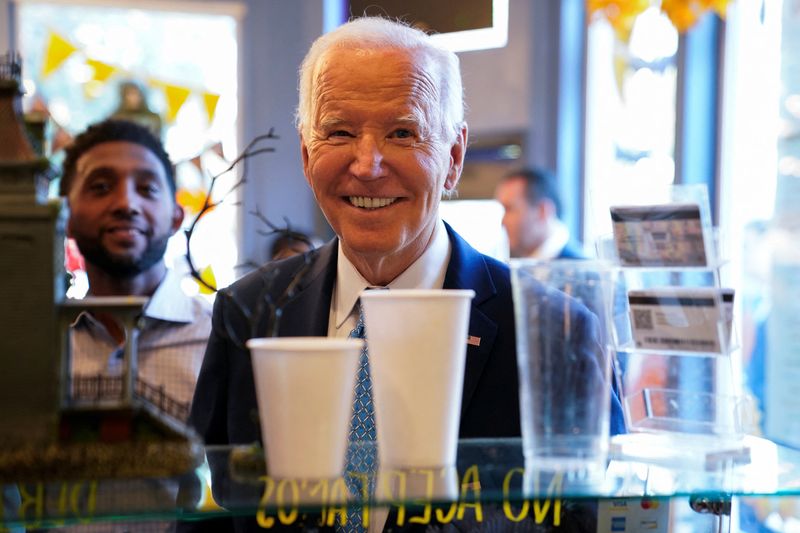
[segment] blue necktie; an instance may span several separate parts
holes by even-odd
[[[346,459],[345,481],[350,493],[357,500],[361,500],[366,492],[368,498],[372,493],[374,482],[374,474],[377,469],[377,449],[375,445],[376,435],[372,389],[367,344],[365,343],[361,353],[355,388]],[[348,511],[347,524],[338,526],[337,531],[352,532],[362,532],[366,530],[362,523],[362,505],[354,505]],[[359,318],[356,327],[349,333],[351,338],[366,339],[362,306],[358,303]],[[364,487],[362,478],[353,474],[368,475],[368,486]]]

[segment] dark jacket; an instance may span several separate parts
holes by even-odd
[[[308,256],[298,256],[267,264],[246,276],[218,295],[213,312],[213,326],[191,409],[190,422],[208,444],[247,444],[261,440],[250,355],[243,344],[247,338],[265,336],[271,325],[268,312],[253,313],[266,298],[280,298],[301,267],[308,270],[293,295],[284,305],[277,330],[278,336],[327,336],[330,305],[335,281],[338,240],[334,239]],[[476,293],[472,303],[468,334],[480,341],[468,344],[467,351],[459,437],[520,437],[520,411],[513,301],[509,269],[502,263],[479,253],[446,225],[452,248],[444,283],[444,289],[472,289]],[[616,434],[624,430],[621,408],[615,395],[612,399],[611,431]],[[577,314],[576,324],[584,323],[589,312],[574,300],[568,309]],[[225,497],[215,479],[215,495],[223,506]],[[563,309],[559,302],[553,309]]]

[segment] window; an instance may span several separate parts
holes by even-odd
[[[621,40],[605,19],[595,20],[589,27],[587,45],[587,67],[585,219],[584,241],[591,245],[601,236],[611,234],[611,223],[608,209],[613,201],[622,201],[628,195],[673,183],[675,174],[674,148],[675,138],[678,34],[667,17],[656,7],[651,7],[637,17],[627,43]]]
[[[23,56],[27,109],[45,107],[53,119],[54,129],[74,136],[91,123],[104,119],[122,107],[126,88],[134,87],[144,99],[135,117],[162,124],[161,132],[166,148],[177,168],[178,198],[187,210],[186,225],[194,218],[198,200],[208,185],[208,176],[227,166],[224,157],[232,158],[237,152],[236,124],[238,99],[237,43],[237,17],[242,11],[238,4],[210,4],[199,7],[215,13],[199,12],[197,3],[168,2],[166,8],[146,9],[155,3],[107,6],[93,5],[85,6],[62,2],[30,1],[21,2],[18,11],[19,46]],[[228,205],[212,211],[200,225],[192,241],[195,260],[199,270],[210,266],[220,287],[232,282],[237,259],[236,240],[237,222],[236,207]],[[167,252],[167,263],[181,269],[180,257],[185,253],[185,237],[180,233],[171,240]],[[215,185],[219,194],[229,189],[235,176]],[[196,284],[188,283],[187,290],[197,290]]]

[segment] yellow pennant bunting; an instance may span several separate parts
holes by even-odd
[[[76,52],[80,52],[85,58],[86,64],[92,68],[93,72],[92,78],[82,86],[87,99],[96,98],[102,90],[104,84],[112,77],[126,71],[118,66],[87,57],[85,52],[73,44],[69,40],[53,31],[49,31],[41,71],[42,78],[47,78],[62,66],[65,61]],[[156,79],[148,79],[150,86],[162,88],[167,103],[166,116],[167,122],[173,122],[190,95],[194,93],[202,97],[209,124],[213,121],[215,116],[220,95],[195,88],[172,84]]]
[[[176,193],[176,202],[191,214],[196,214],[203,208],[207,194],[207,191],[203,189],[191,190],[180,188]],[[213,207],[206,212],[207,214]]]
[[[216,287],[216,282],[212,267],[208,265],[200,272],[200,276],[203,281],[211,286]],[[198,284],[201,294],[213,294],[214,292],[203,284],[196,280],[195,280]]]
[[[722,19],[726,16],[728,4],[729,4],[730,0],[701,0],[701,4],[707,9],[713,9]]]
[[[220,95],[206,92],[207,93],[203,93],[203,99],[205,106],[209,123],[213,122],[216,110],[217,105]]]
[[[167,104],[167,115],[166,117],[168,122],[173,122],[188,97],[191,93],[190,89],[180,86],[168,84],[162,84],[164,91]]]
[[[96,60],[87,58],[86,63],[94,69],[93,79],[100,82],[105,82],[117,72],[117,68],[106,63]]]
[[[54,32],[50,31],[48,37],[41,74],[43,78],[46,78],[59,68],[65,60],[79,49],[64,38]]]
[[[701,14],[700,6],[696,4],[693,0],[662,0],[661,11],[667,16],[678,31],[682,34],[696,24]]]
[[[667,16],[678,31],[682,33],[692,28],[707,11],[715,11],[721,18],[726,15],[727,8],[732,0],[586,0],[586,8],[590,17],[603,17],[607,19],[614,29],[619,39],[624,42],[628,41],[635,18],[649,7],[660,7],[661,11]]]

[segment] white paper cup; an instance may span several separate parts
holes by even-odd
[[[471,299],[475,296],[472,290],[373,290],[361,292],[370,362],[380,463],[382,468],[439,467],[455,464],[458,436]]]
[[[357,367],[363,343],[362,339],[339,339],[319,337],[250,339],[247,344],[251,354],[268,474],[276,478],[332,478],[341,476],[343,472]]]

